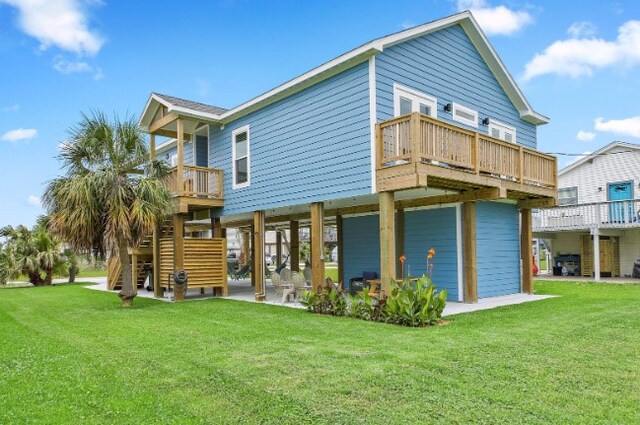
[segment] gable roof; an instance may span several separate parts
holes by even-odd
[[[558,175],[561,175],[579,167],[583,164],[615,148],[620,147],[630,150],[636,150],[640,151],[640,145],[626,142],[618,141],[613,141],[605,146],[590,154],[564,167],[563,169],[559,170]]]
[[[169,112],[174,111],[212,122],[226,123],[302,90],[369,59],[391,46],[455,25],[460,24],[507,95],[518,111],[522,119],[537,125],[544,124],[550,121],[547,117],[535,112],[480,28],[470,11],[466,11],[433,21],[370,41],[319,66],[271,90],[229,110],[173,97],[152,93],[140,120],[141,127],[146,130],[153,117],[152,102],[157,101],[166,106]],[[172,103],[171,99],[177,99]]]

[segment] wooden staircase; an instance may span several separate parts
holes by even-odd
[[[147,235],[137,248],[130,248],[129,258],[132,263],[134,255],[132,252],[134,251],[138,254],[135,254],[137,260],[136,275],[137,277],[136,288],[142,288],[153,267],[153,256],[152,251],[153,239],[153,235]],[[122,269],[120,260],[118,255],[113,254],[108,261],[108,290],[116,290],[122,288]],[[173,227],[171,219],[167,219],[162,224],[161,238],[173,238]]]

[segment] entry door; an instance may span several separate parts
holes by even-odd
[[[206,136],[196,135],[195,138],[194,150],[195,160],[195,165],[201,167],[208,167],[208,137]]]
[[[632,202],[626,202],[624,201],[633,199],[633,188],[631,182],[626,182],[622,183],[608,184],[608,195],[609,201],[615,201],[610,204],[609,210],[610,220],[608,221],[615,223],[626,223],[631,222],[633,215],[632,207]]]

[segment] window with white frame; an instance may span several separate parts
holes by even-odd
[[[516,129],[513,127],[490,119],[488,127],[488,134],[493,137],[509,142],[514,143],[516,142]]]
[[[558,205],[574,205],[578,203],[578,190],[577,185],[573,187],[561,188],[558,191]]]
[[[237,129],[232,132],[232,145],[233,187],[234,189],[248,186],[250,183],[250,130],[248,125]]]
[[[396,84],[393,85],[394,94],[394,115],[398,116],[416,112],[436,118],[437,116],[437,99],[426,94],[410,88]]]
[[[478,111],[469,108],[453,102],[452,107],[452,114],[453,120],[475,128],[479,127],[478,126]]]

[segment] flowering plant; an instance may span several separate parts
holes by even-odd
[[[434,266],[434,265],[430,260],[434,257],[436,253],[436,249],[431,248],[428,252],[427,259],[427,274],[430,278],[431,277]]]

